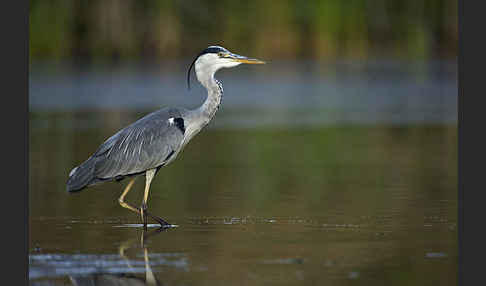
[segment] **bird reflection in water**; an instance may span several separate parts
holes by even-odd
[[[135,271],[127,271],[127,273],[119,273],[115,274],[105,273],[100,273],[85,275],[70,276],[70,279],[73,285],[78,286],[123,286],[162,285],[155,276],[151,268],[148,251],[145,243],[149,237],[156,235],[167,230],[162,227],[148,232],[142,232],[140,239],[140,246],[144,253],[145,271],[145,276],[141,277],[134,274]],[[119,247],[119,255],[126,263],[129,270],[135,270],[126,254],[126,250],[130,248],[138,239],[131,239],[122,243]]]

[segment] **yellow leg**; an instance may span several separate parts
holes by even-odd
[[[133,211],[137,213],[140,213],[140,209],[136,208],[123,200],[133,185],[134,181],[135,183],[135,178],[133,178],[128,184],[121,195],[118,200],[120,205],[123,207]]]
[[[145,231],[146,230],[147,224],[147,217],[146,213],[147,207],[147,203],[150,187],[151,182],[156,172],[156,169],[149,169],[151,170],[147,170],[145,176],[146,176],[146,180],[144,196],[140,210],[140,212],[144,226]]]
[[[145,191],[143,200],[143,204],[146,204],[148,199],[149,190],[151,182],[155,174],[156,170],[157,169],[151,169],[146,172],[146,180]]]
[[[147,216],[151,217],[151,218],[157,222],[162,226],[169,225],[166,221],[159,217],[153,215],[147,211],[147,202],[150,184],[155,174],[156,169],[152,169],[146,172],[146,185],[144,197],[141,208],[138,208],[130,204],[124,200],[126,195],[130,190],[133,185],[136,178],[132,179],[125,188],[122,194],[118,199],[119,203],[122,207],[126,208],[139,214],[141,214],[144,225],[144,230],[147,231]]]

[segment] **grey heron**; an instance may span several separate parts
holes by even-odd
[[[220,105],[223,92],[222,84],[214,76],[219,69],[233,67],[242,63],[253,64],[263,64],[263,61],[235,54],[220,46],[210,46],[201,52],[190,65],[187,75],[187,84],[190,89],[190,80],[191,70],[194,66],[197,79],[207,90],[207,98],[201,106],[195,109],[177,108],[164,108],[151,113],[120,130],[101,144],[98,148],[86,161],[71,170],[67,183],[67,192],[78,192],[89,186],[109,181],[119,181],[127,177],[131,178],[118,200],[121,206],[141,215],[145,231],[147,227],[147,217],[151,217],[162,226],[170,226],[167,222],[161,218],[153,215],[147,210],[147,203],[151,182],[161,167],[173,162],[188,142],[206,126],[214,116]],[[138,175],[145,175],[145,188],[144,195],[140,209],[125,201],[125,197],[130,190],[135,180]]]

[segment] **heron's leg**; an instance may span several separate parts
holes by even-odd
[[[118,200],[120,205],[123,207],[133,211],[137,213],[140,213],[140,209],[136,208],[123,200],[127,194],[130,190],[134,183],[136,178],[133,178],[128,184],[125,188],[122,194],[119,198]]]
[[[147,209],[147,203],[150,186],[152,179],[153,179],[156,172],[156,169],[149,169],[151,170],[147,170],[145,174],[146,178],[145,190],[141,208],[140,207],[140,211],[145,231],[147,228],[147,213],[146,215]]]
[[[133,178],[129,183],[124,190],[122,194],[119,198],[119,202],[122,207],[126,208],[135,212],[139,215],[142,211],[142,209],[137,208],[129,203],[124,201],[124,199],[127,194],[131,188],[136,178]],[[145,214],[150,217],[154,220],[158,222],[162,226],[170,224],[158,217],[153,215],[146,210],[145,209]]]

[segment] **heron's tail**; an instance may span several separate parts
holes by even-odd
[[[67,183],[67,192],[75,192],[83,190],[86,187],[92,184],[96,179],[94,174],[95,166],[95,160],[94,161],[91,157],[79,166],[72,169],[69,176]]]

